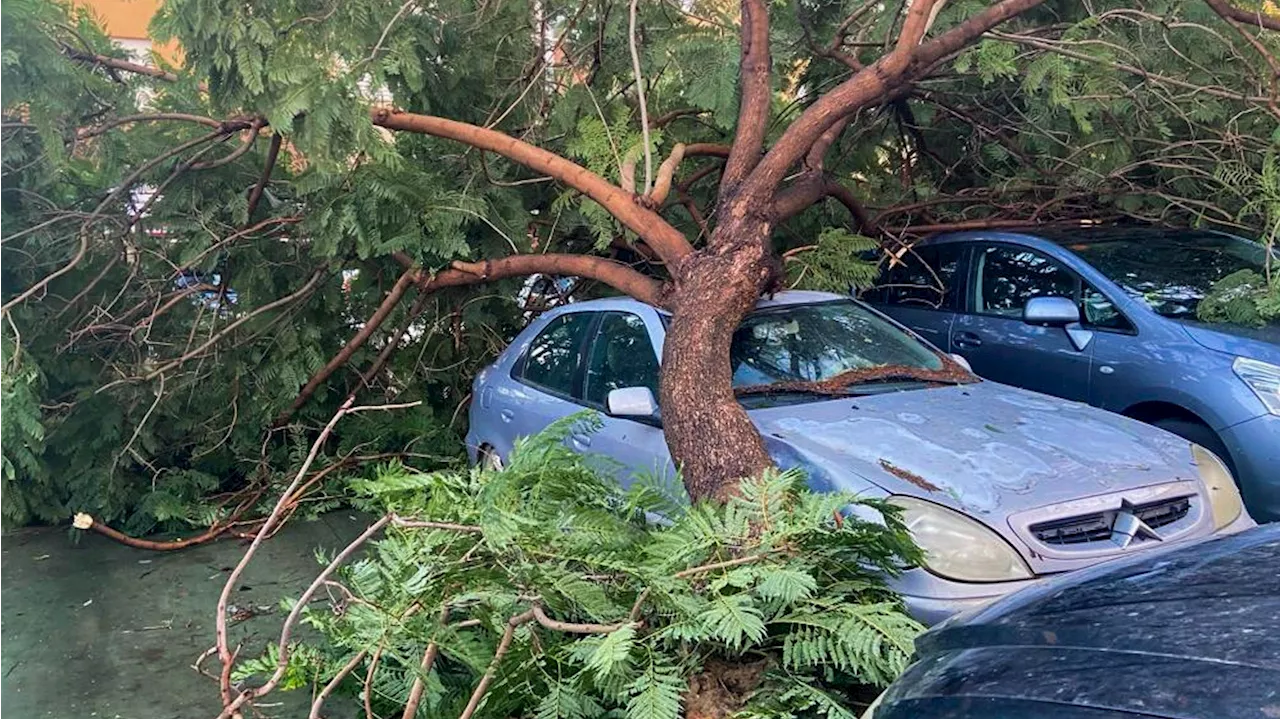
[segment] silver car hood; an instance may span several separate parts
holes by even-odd
[[[749,410],[750,415],[770,442],[784,442],[829,477],[834,489],[865,491],[867,480],[890,494],[913,495],[986,517],[989,524],[1016,512],[1096,495],[1181,480],[1199,481],[1187,441],[1125,417],[1080,404],[986,381],[967,385],[913,390]]]

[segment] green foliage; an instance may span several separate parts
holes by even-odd
[[[40,388],[43,381],[38,369],[29,361],[22,363],[14,354],[18,345],[6,333],[3,338],[4,356],[3,369],[0,373],[0,437],[0,480],[4,497],[3,513],[6,521],[20,521],[31,514],[32,506],[48,502],[53,491],[50,480],[40,459],[45,447],[45,436],[39,399]],[[19,485],[19,477],[23,478],[23,483]]]
[[[4,398],[4,522],[59,521],[82,510],[129,531],[180,530],[226,512],[209,494],[279,489],[295,456],[353,388],[366,400],[423,399],[426,407],[387,420],[350,422],[325,449],[318,470],[347,455],[414,453],[413,466],[428,469],[458,461],[469,381],[518,328],[517,281],[436,292],[410,322],[412,292],[344,366],[324,380],[285,430],[271,428],[312,376],[336,355],[385,298],[407,257],[431,272],[456,261],[534,252],[605,253],[632,264],[635,239],[598,205],[505,159],[443,139],[380,131],[369,119],[372,105],[391,106],[490,127],[577,161],[613,181],[642,136],[628,39],[629,4],[618,0],[554,6],[535,0],[440,0],[436,2],[167,0],[153,31],[180,44],[183,58],[171,82],[73,60],[68,53],[124,57],[86,11],[57,0],[14,0],[3,4],[0,94],[3,99],[0,276],[5,304],[59,270],[65,270],[6,316]],[[967,48],[909,95],[860,114],[826,155],[824,173],[851,190],[886,238],[909,235],[922,225],[1016,219],[1134,218],[1233,229],[1273,244],[1277,233],[1276,119],[1261,96],[1271,81],[1255,47],[1201,2],[1109,0],[1097,3],[1046,2]],[[728,143],[737,121],[739,60],[736,5],[697,0],[638,5],[637,37],[650,118],[674,117],[650,134],[656,159],[678,143]],[[798,113],[848,76],[848,66],[821,53],[859,2],[808,0],[770,13],[773,103],[765,144],[772,145]],[[775,228],[773,242],[794,285],[843,291],[872,282],[875,267],[860,258],[869,241],[852,232],[844,204],[822,201]],[[900,28],[900,6],[879,3],[843,31],[843,51],[869,66]],[[706,236],[684,203],[693,202],[714,231],[717,189],[714,171],[670,196],[659,212],[698,246]],[[233,157],[247,133],[210,137],[220,120],[260,115],[268,124],[254,143]],[[946,2],[929,32],[934,38],[988,6],[980,0]],[[179,273],[235,291],[234,305],[207,294],[180,298]],[[284,140],[278,161],[253,211],[247,199],[266,163],[270,132]],[[366,381],[361,375],[402,327],[409,327],[386,367]],[[690,156],[675,174],[678,186],[719,159]],[[125,121],[147,113],[174,113],[188,120]],[[1262,301],[1230,310],[1265,315],[1272,300]],[[345,477],[337,470],[317,489],[330,495]],[[1256,38],[1274,55],[1280,48],[1274,32]],[[665,268],[638,263],[662,279]]]
[[[420,520],[478,527],[478,532],[394,526],[359,560],[339,572],[352,597],[340,610],[309,606],[304,619],[325,637],[308,666],[324,666],[311,680],[322,684],[354,651],[385,647],[374,675],[376,711],[394,714],[405,698],[426,645],[436,641],[440,652],[426,683],[431,716],[456,713],[491,660],[507,621],[537,604],[555,621],[596,625],[574,634],[531,620],[519,626],[482,705],[482,716],[594,717],[608,714],[638,719],[677,718],[690,677],[717,661],[746,664],[763,660],[772,668],[752,706],[788,705],[803,715],[823,716],[817,695],[836,703],[857,682],[883,685],[904,668],[920,626],[908,617],[882,580],[919,557],[895,511],[881,502],[840,494],[812,494],[797,473],[773,473],[742,483],[740,498],[723,505],[671,506],[645,487],[621,488],[564,445],[569,431],[590,431],[590,417],[571,417],[516,446],[502,472],[482,469],[417,474],[391,463],[353,486],[365,508]],[[860,502],[884,514],[884,525],[859,520],[844,510]],[[253,671],[264,674],[275,666],[268,655]],[[669,523],[650,524],[645,513],[662,514]],[[811,694],[796,695],[798,682],[811,686]],[[363,678],[367,662],[352,674]]]
[[[797,252],[788,264],[787,270],[791,285],[808,289],[847,293],[851,288],[862,289],[872,286],[879,273],[879,266],[876,261],[867,259],[867,253],[880,247],[878,240],[849,232],[838,228],[827,228],[819,234],[817,244],[810,249]]]
[[[1197,307],[1197,318],[1203,321],[1213,323],[1231,323],[1245,326],[1260,327],[1280,319],[1280,271],[1273,271],[1271,282],[1253,270],[1244,269],[1228,275],[1217,282],[1199,303]]]
[[[1258,171],[1245,162],[1225,163],[1216,170],[1215,177],[1227,189],[1248,198],[1237,214],[1237,222],[1259,222],[1263,228],[1259,240],[1263,246],[1265,275],[1246,269],[1227,275],[1216,282],[1197,307],[1197,318],[1207,322],[1225,322],[1256,327],[1280,320],[1280,271],[1276,259],[1277,242],[1280,238],[1280,157],[1274,147],[1266,153]]]

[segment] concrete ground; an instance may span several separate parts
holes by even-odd
[[[213,719],[220,709],[215,682],[190,668],[197,657],[214,643],[215,606],[226,578],[247,544],[232,539],[172,552],[150,552],[129,548],[87,531],[74,542],[67,528],[45,528],[6,533],[0,541],[0,714],[11,719]],[[231,643],[244,642],[243,656],[258,656],[266,642],[276,640],[280,627],[279,599],[298,595],[319,571],[314,549],[342,547],[367,526],[363,518],[339,512],[313,522],[297,521],[262,546],[230,601],[238,607],[255,607],[267,611],[233,626]],[[311,693],[299,691],[274,693],[257,706],[266,717],[305,717]],[[350,703],[338,701],[326,715],[329,719],[352,716]],[[205,670],[216,669],[216,659],[206,663]]]

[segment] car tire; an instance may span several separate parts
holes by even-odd
[[[1151,424],[1201,446],[1218,456],[1227,466],[1234,478],[1235,469],[1230,455],[1221,439],[1209,426],[1197,421],[1179,418],[1166,418],[1152,421]]]
[[[485,470],[492,471],[501,471],[503,468],[503,462],[501,457],[490,445],[482,445],[477,452],[477,465]]]

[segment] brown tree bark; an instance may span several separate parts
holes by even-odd
[[[686,258],[668,303],[673,315],[665,337],[660,388],[665,438],[674,463],[680,468],[687,491],[693,500],[729,498],[743,477],[756,475],[773,465],[760,434],[734,395],[729,351],[733,332],[775,277],[772,255],[766,246],[768,224],[755,219],[720,225],[713,233],[711,247]]]

